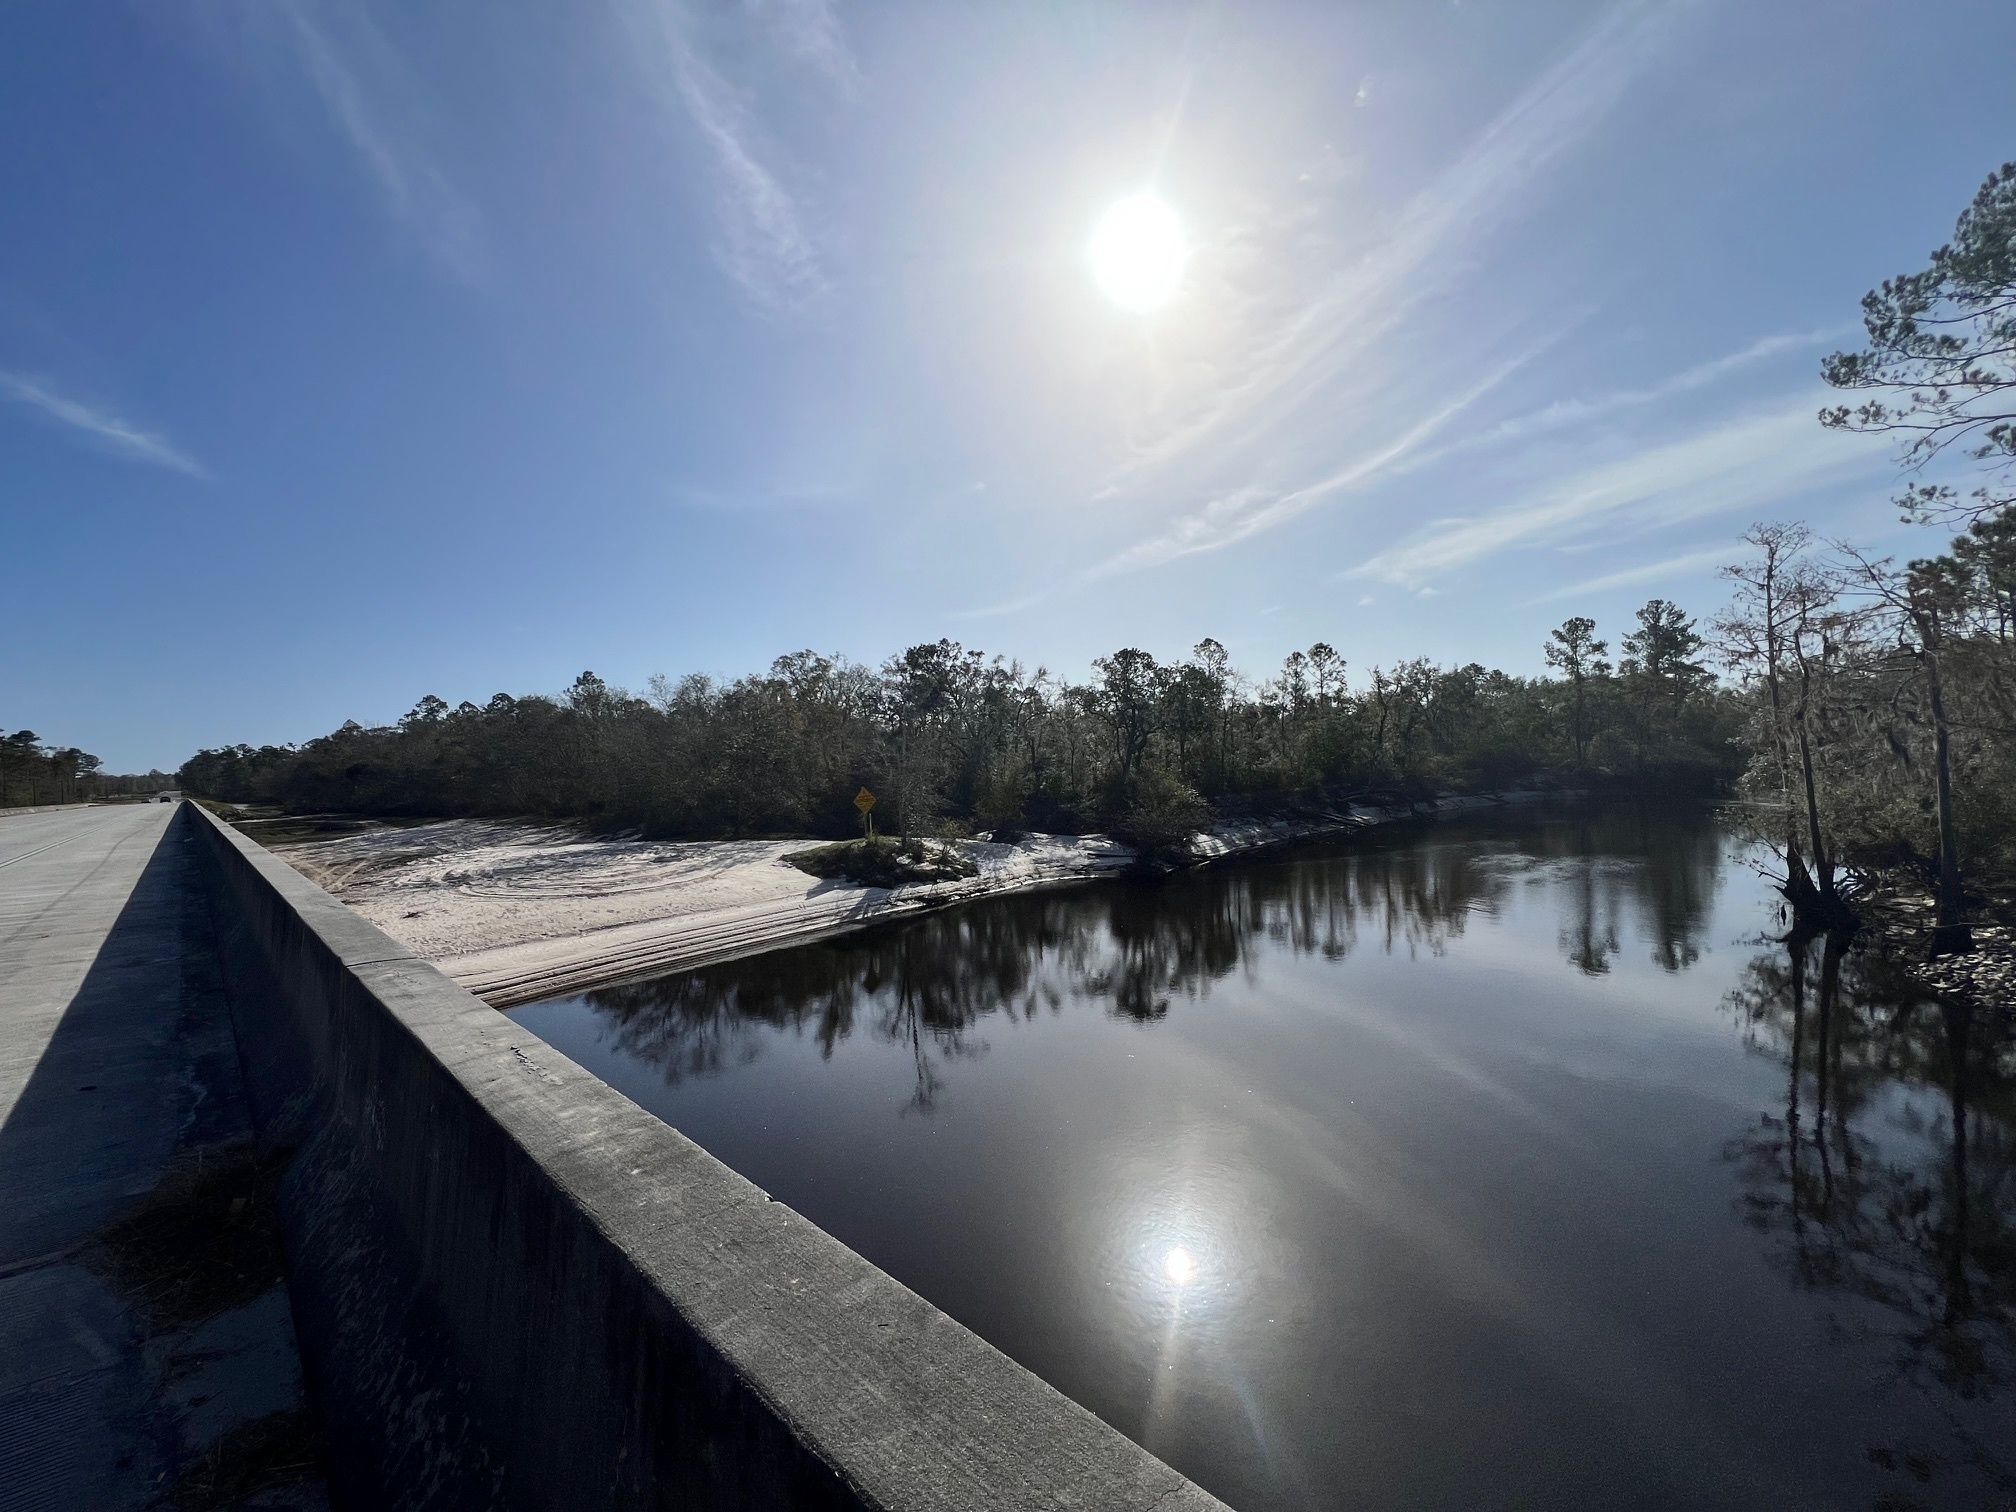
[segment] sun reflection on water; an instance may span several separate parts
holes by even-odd
[[[1236,1245],[1229,1245],[1223,1216],[1195,1190],[1187,1200],[1147,1209],[1117,1223],[1112,1235],[1117,1242],[1108,1281],[1114,1302],[1140,1327],[1158,1331],[1173,1326],[1186,1334],[1198,1328],[1212,1331],[1238,1310],[1239,1295],[1248,1289],[1250,1278],[1243,1276],[1244,1260]]]

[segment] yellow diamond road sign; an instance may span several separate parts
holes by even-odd
[[[876,796],[864,786],[859,791],[853,801],[856,809],[865,814],[873,808],[876,802]]]

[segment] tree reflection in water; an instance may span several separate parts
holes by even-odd
[[[1753,1044],[1787,1067],[1784,1111],[1730,1144],[1743,1173],[1745,1217],[1774,1241],[1773,1257],[1801,1286],[1851,1300],[1833,1320],[1842,1336],[1880,1339],[1891,1349],[1898,1375],[1922,1388],[1954,1428],[1956,1454],[1919,1445],[1873,1444],[1871,1460],[1917,1483],[1978,1476],[1983,1499],[2016,1497],[2016,1477],[2006,1451],[1963,1422],[1959,1405],[2006,1401],[2016,1375],[2016,1042],[2006,1010],[1930,998],[1881,957],[1848,949],[1841,937],[1794,935],[1756,956],[1730,1001]],[[1901,1489],[1878,1503],[1895,1509],[1918,1505]]]
[[[1666,972],[1679,972],[1696,963],[1719,879],[1721,837],[1713,827],[1649,810],[1608,810],[1568,823],[1550,825],[1535,838],[1534,853],[1548,856],[1561,883],[1559,943],[1566,959],[1586,976],[1607,975],[1620,949],[1620,923],[1627,912],[1637,915],[1640,933],[1651,943],[1651,961]]]
[[[1451,829],[1386,837],[1348,850],[1319,848],[1278,862],[1192,874],[1162,885],[1111,884],[992,900],[845,938],[589,994],[587,1001],[612,1027],[622,1050],[660,1067],[669,1082],[711,1074],[754,1057],[773,1031],[811,1032],[825,1052],[858,1029],[910,1048],[917,1068],[912,1107],[928,1110],[939,1087],[934,1061],[979,1053],[976,1027],[989,1018],[1012,1022],[1083,1002],[1136,1022],[1158,1022],[1177,998],[1197,999],[1249,961],[1261,940],[1339,962],[1369,940],[1383,953],[1442,954],[1475,914],[1497,914],[1517,886],[1549,886],[1563,914],[1559,937],[1568,960],[1586,974],[1607,972],[1618,947],[1619,920],[1633,914],[1657,965],[1676,972],[1697,958],[1717,878],[1718,836],[1701,822],[1622,813],[1513,824],[1497,832]]]

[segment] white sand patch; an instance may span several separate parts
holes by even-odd
[[[1033,836],[1020,844],[954,843],[980,869],[977,878],[885,889],[812,878],[781,858],[818,842],[808,840],[674,843],[589,838],[567,829],[473,821],[451,821],[414,828],[377,830],[278,850],[291,864],[485,1000],[500,1007],[799,942],[969,898],[1124,871],[1134,857],[1128,848],[1099,836]]]
[[[459,820],[408,828],[388,828],[277,849],[292,865],[485,1001],[504,1007],[807,941],[972,898],[1082,880],[1124,871],[1134,859],[1131,849],[1101,836],[1032,836],[1014,845],[972,841],[950,842],[980,869],[976,878],[883,889],[812,878],[781,858],[819,842],[804,840],[676,843],[594,838],[568,828]],[[1192,840],[1195,854],[1209,862],[1303,837],[1405,817],[1404,812],[1354,808],[1309,821],[1225,825]],[[1503,800],[1443,799],[1444,813]]]

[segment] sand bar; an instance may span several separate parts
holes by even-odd
[[[454,819],[416,827],[376,828],[339,838],[275,848],[292,865],[485,1001],[502,1008],[806,942],[971,899],[1113,876],[1133,865],[1133,850],[1104,836],[1033,835],[1015,844],[950,841],[980,869],[975,878],[886,889],[812,878],[782,859],[811,840],[665,842],[597,837],[569,827]],[[1410,811],[1353,807],[1312,821],[1228,824],[1194,838],[1193,848],[1203,860],[1217,861],[1293,840],[1407,818]],[[1502,796],[1442,799],[1440,813],[1500,803]]]

